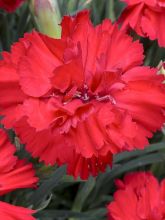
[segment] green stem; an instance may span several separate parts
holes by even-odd
[[[30,18],[29,12],[29,8],[27,5],[24,7],[22,7],[22,9],[20,13],[20,16],[18,24],[18,29],[17,36],[18,34],[17,38],[22,37],[26,29],[28,22]]]
[[[108,19],[109,17],[112,21],[113,22],[114,22],[116,18],[115,13],[115,9],[114,5],[115,7],[114,0],[107,0],[107,12],[106,12]]]
[[[1,39],[3,47],[3,50],[5,50],[9,51],[11,42],[10,29],[8,20],[7,15],[8,14],[2,14],[0,20],[1,18],[1,28],[0,26],[1,30],[0,28],[1,35]]]
[[[80,186],[81,186],[77,194],[73,203],[72,210],[73,211],[77,212],[81,212],[85,203],[86,200],[94,188],[95,186],[95,178],[91,177],[86,182],[81,184]],[[69,218],[69,220],[78,220],[78,218]]]

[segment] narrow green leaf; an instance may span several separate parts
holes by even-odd
[[[83,220],[99,220],[106,215],[106,211],[107,212],[105,208],[99,208],[101,209],[94,210],[87,212],[76,212],[68,210],[45,210],[40,212],[34,215],[40,219],[46,220],[47,219],[60,219],[77,218]]]
[[[66,166],[61,166],[63,167],[58,168],[49,179],[42,183],[42,184],[33,194],[30,199],[31,202],[33,206],[37,206],[43,199],[51,193],[53,189],[61,184],[61,181],[66,172]]]
[[[118,163],[122,161],[127,159],[131,159],[133,157],[141,156],[146,154],[151,153],[155,151],[157,151],[165,149],[165,143],[163,142],[159,142],[161,143],[152,144],[144,149],[145,150],[136,150],[128,152],[124,152],[116,155],[114,158],[114,163]]]
[[[85,202],[85,201],[93,189],[95,185],[95,179],[92,177],[90,177],[86,183],[81,183],[84,184],[80,186],[82,186],[78,192],[78,193],[74,201],[73,207],[72,210],[75,211],[81,211]]]
[[[111,169],[113,170],[109,172],[108,171],[109,175],[108,179],[110,180],[116,177],[117,176],[121,175],[123,173],[131,170],[137,168],[154,163],[160,162],[164,160],[165,160],[165,153],[152,153],[154,154],[150,154],[143,156],[140,157],[132,160],[113,169]]]
[[[18,34],[17,38],[22,37],[25,31],[26,26],[30,17],[30,14],[29,9],[27,5],[25,5],[25,6],[21,8],[20,13],[20,15],[18,25],[17,36]]]

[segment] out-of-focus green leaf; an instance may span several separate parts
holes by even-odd
[[[89,212],[76,212],[68,210],[50,210],[42,211],[36,214],[35,216],[40,218],[41,219],[45,220],[48,219],[61,219],[65,220],[69,218],[77,218],[81,220],[98,220],[103,219],[103,218],[106,214],[106,209],[104,208],[101,209],[93,210]]]

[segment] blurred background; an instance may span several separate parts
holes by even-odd
[[[47,167],[40,163],[40,165],[36,159],[31,159],[29,154],[24,150],[23,146],[19,143],[19,139],[15,135],[13,131],[8,131],[12,141],[17,147],[18,152],[16,153],[21,157],[27,157],[34,165],[40,178],[39,186],[37,190],[18,190],[2,197],[1,200],[15,204],[31,208],[38,210],[35,218],[42,220],[98,220],[102,220],[106,219],[106,206],[113,198],[113,193],[115,189],[114,184],[114,179],[122,177],[126,172],[134,170],[150,170],[160,179],[165,178],[165,143],[164,130],[161,131],[156,133],[150,142],[151,146],[142,151],[125,152],[116,156],[114,160],[114,165],[112,171],[109,167],[105,173],[101,174],[96,178],[91,178],[87,181],[83,181],[79,179],[75,180],[72,177],[65,175],[65,166],[59,168],[55,167]],[[0,51],[9,51],[12,43],[15,42],[27,32],[37,29],[41,31],[39,25],[34,16],[35,12],[29,7],[30,2],[28,1],[13,13],[7,13],[1,10],[0,13]],[[73,15],[83,9],[89,9],[91,12],[91,19],[95,25],[101,23],[103,19],[108,18],[115,22],[119,16],[124,6],[124,3],[114,0],[52,0],[56,6],[56,11],[59,20],[64,15]],[[142,39],[135,34],[131,33],[134,39],[139,39],[144,46],[145,60],[145,65],[156,66],[159,64],[160,60],[165,60],[165,48],[159,48],[156,41],[150,41],[147,39]]]

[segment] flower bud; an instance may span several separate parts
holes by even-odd
[[[59,8],[58,3],[56,0],[31,0],[30,7],[39,31],[42,32],[42,33],[54,38],[60,38],[61,34],[61,29],[60,25],[59,25],[61,21],[61,17]]]
[[[161,61],[160,62],[158,65],[158,74],[163,74],[165,77],[165,62]]]

